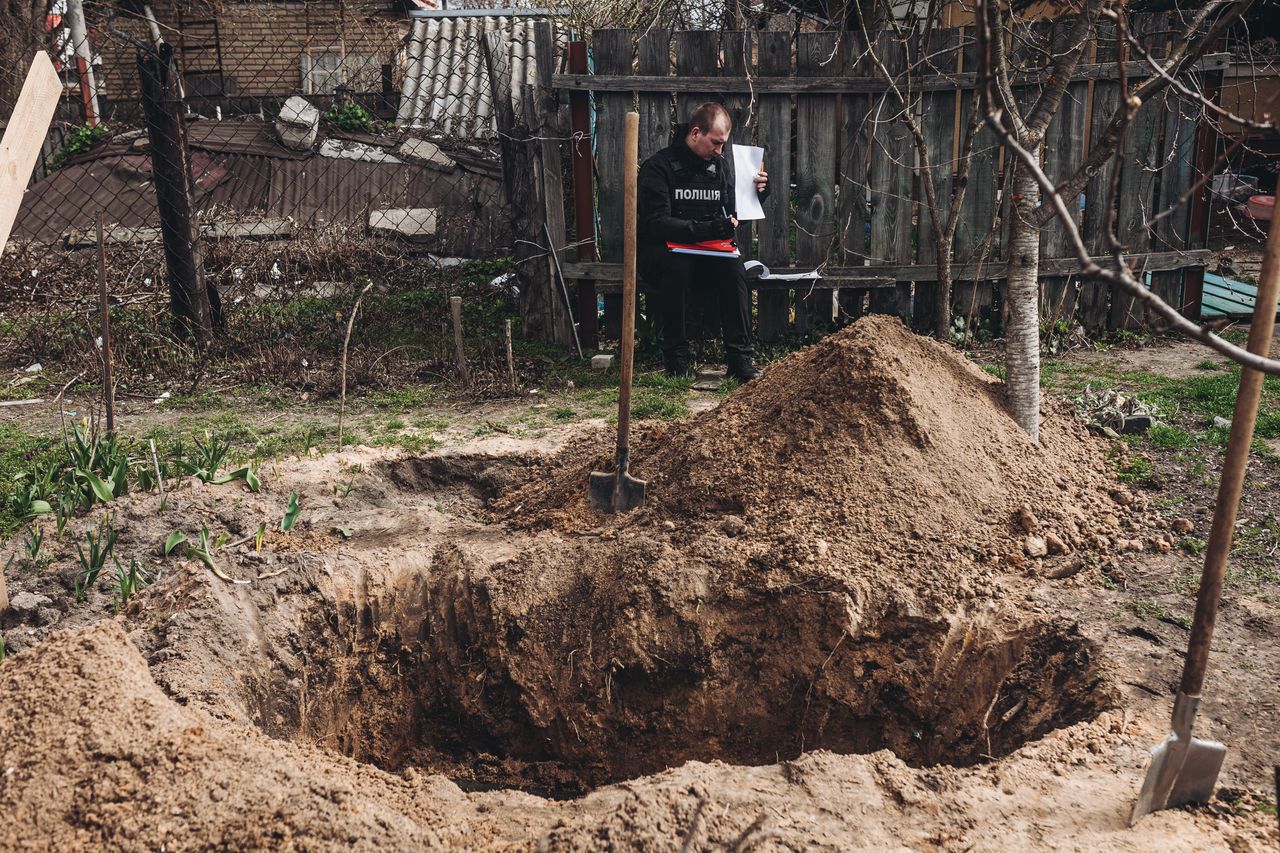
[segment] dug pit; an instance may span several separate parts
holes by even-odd
[[[925,616],[879,594],[861,601],[841,590],[719,590],[707,566],[669,564],[661,548],[632,542],[617,574],[544,587],[541,595],[512,599],[513,579],[537,588],[538,562],[482,565],[463,549],[445,545],[422,570],[401,575],[380,595],[338,589],[333,614],[308,618],[297,636],[307,689],[296,703],[274,678],[257,683],[244,699],[270,735],[314,741],[392,771],[416,764],[483,783],[570,793],[696,760],[764,765],[816,748],[861,754],[888,747],[910,764],[968,764],[1008,753],[1029,739],[1092,716],[1108,704],[1094,648],[1068,625],[1013,622],[964,612]],[[674,570],[660,588],[630,581],[627,576],[657,562]]]

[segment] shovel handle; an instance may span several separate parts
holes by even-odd
[[[625,118],[624,171],[623,276],[623,292],[621,326],[619,400],[617,446],[620,454],[628,449],[635,327],[636,293],[636,251],[637,229],[638,135],[639,115],[635,112],[628,112]]]
[[[1203,684],[1216,617],[1254,429],[1264,376],[1260,371],[1243,367],[1213,519],[1182,678],[1180,692],[1188,696],[1199,696]],[[1274,329],[1280,281],[1280,225],[1272,225],[1268,235],[1247,346],[1249,352],[1264,356],[1269,354]]]

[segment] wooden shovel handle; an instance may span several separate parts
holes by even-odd
[[[623,281],[623,292],[621,326],[619,405],[617,445],[620,452],[628,449],[633,363],[637,276],[636,271],[638,152],[638,113],[628,112],[625,118],[624,172]]]
[[[1180,690],[1186,696],[1198,696],[1202,688],[1235,523],[1263,384],[1264,374],[1244,366],[1242,372],[1205,560]],[[1268,356],[1274,330],[1278,293],[1280,289],[1280,224],[1273,224],[1268,235],[1247,346],[1250,353]]]

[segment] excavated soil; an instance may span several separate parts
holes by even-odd
[[[913,336],[894,320],[870,318],[782,362],[709,413],[641,435],[633,450],[634,473],[649,480],[649,504],[627,517],[602,516],[585,506],[586,472],[605,466],[607,436],[585,435],[548,460],[468,455],[400,459],[362,450],[284,467],[257,495],[197,485],[171,493],[164,508],[150,495],[120,500],[121,545],[154,548],[181,519],[217,517],[228,530],[251,532],[292,489],[305,493],[301,527],[258,554],[249,542],[217,554],[230,584],[193,560],[179,561],[118,620],[34,639],[0,670],[1,847],[241,848],[670,849],[789,849],[812,842],[827,849],[1038,847],[1260,849],[1268,834],[1260,822],[1163,813],[1130,833],[1121,811],[1159,725],[1117,713],[1104,650],[1064,612],[1029,594],[1039,574],[1121,534],[1120,506],[1135,500],[1105,475],[1100,447],[1061,410],[1047,411],[1041,446],[1031,445],[997,405],[998,385],[948,350]],[[1046,561],[1027,555],[1049,539],[1069,553]],[[328,488],[355,470],[346,496]],[[1074,808],[1060,815],[1043,809],[1056,799]]]

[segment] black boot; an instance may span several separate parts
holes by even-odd
[[[667,376],[674,378],[692,379],[696,376],[688,350],[680,350],[673,352],[664,353],[664,369]]]
[[[752,358],[750,354],[729,354],[727,358],[727,376],[741,383],[747,383],[761,376],[761,371],[752,364]]]

